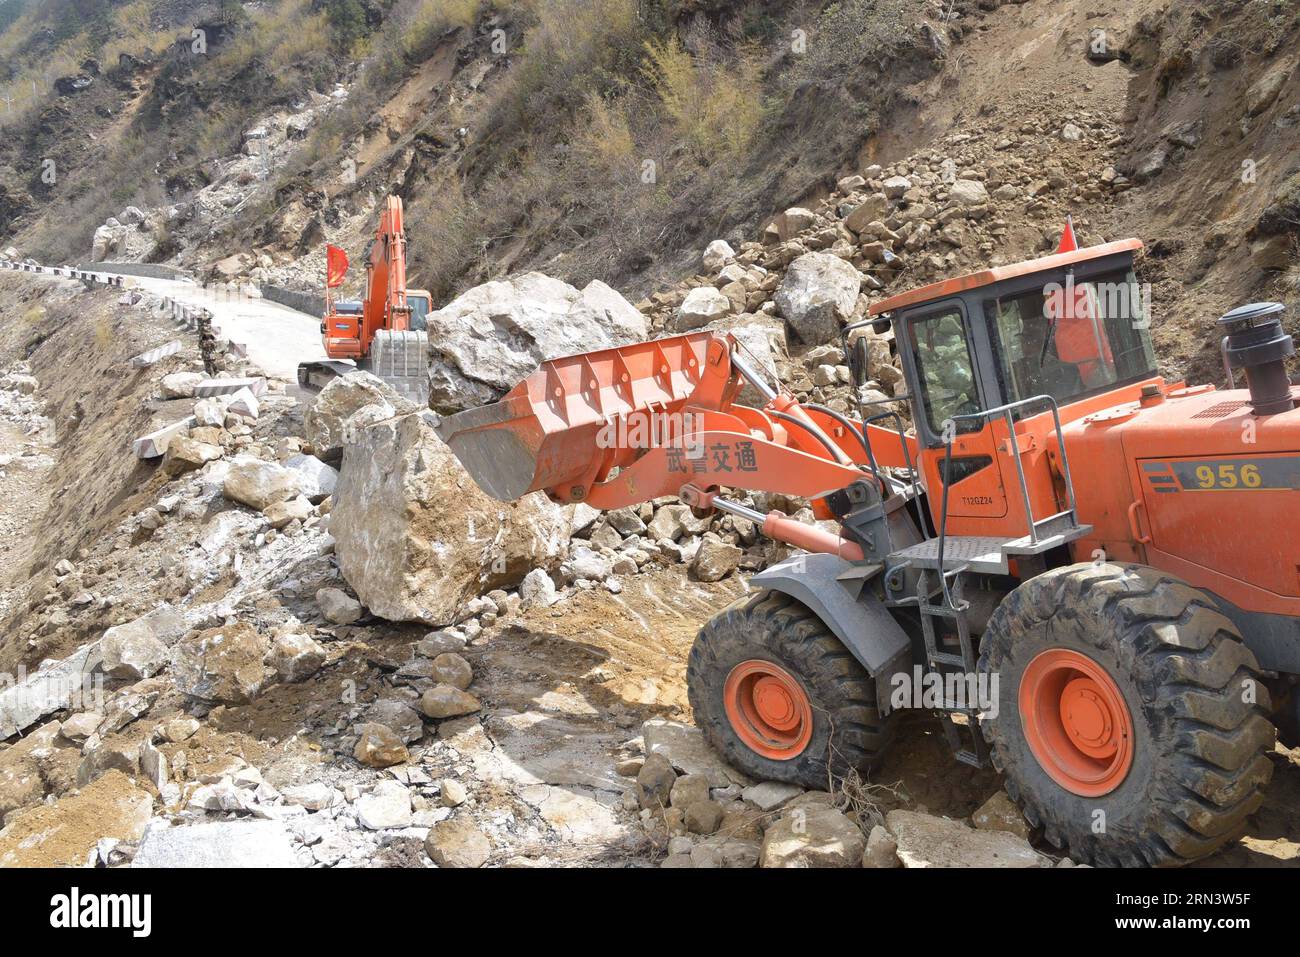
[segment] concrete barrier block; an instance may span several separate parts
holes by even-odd
[[[134,368],[144,368],[152,365],[164,358],[178,353],[182,350],[183,346],[180,340],[171,340],[165,344],[132,357],[130,365]]]
[[[232,394],[244,388],[248,389],[256,396],[266,392],[266,380],[262,377],[246,377],[242,378],[209,379],[203,381],[195,388],[195,397],[205,397],[219,395]]]
[[[133,449],[137,458],[144,459],[157,458],[165,453],[170,442],[173,438],[195,426],[196,420],[194,416],[191,416],[135,440],[133,444]]]

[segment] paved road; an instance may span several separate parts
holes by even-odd
[[[167,297],[181,304],[210,310],[222,337],[244,345],[249,359],[268,375],[295,382],[298,363],[326,359],[319,328],[320,318],[307,315],[269,300],[244,296],[233,287],[228,289],[216,287],[206,289],[192,282],[131,276],[124,278],[124,284],[161,297]]]
[[[31,274],[71,278],[136,289],[194,308],[203,308],[211,313],[221,336],[244,346],[250,361],[268,375],[296,383],[299,362],[326,360],[320,333],[320,317],[305,314],[266,299],[247,297],[237,286],[204,288],[187,279],[162,279],[96,271],[92,272],[77,271],[74,267],[48,267],[0,260],[0,266],[8,270],[21,270]]]

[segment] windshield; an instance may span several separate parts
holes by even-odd
[[[984,310],[992,338],[997,342],[998,370],[1005,398],[1009,403],[1045,393],[1062,402],[1155,375],[1155,365],[1144,298],[1133,273],[1128,270],[1076,283],[1070,275],[1024,292],[984,300]]]
[[[407,303],[411,311],[410,318],[410,328],[415,331],[424,331],[427,326],[427,317],[430,307],[429,299],[421,295],[407,294]]]

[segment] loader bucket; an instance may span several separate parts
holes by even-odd
[[[554,498],[566,501],[580,500],[593,480],[601,480],[612,467],[633,461],[639,451],[609,437],[628,433],[629,423],[679,411],[700,378],[713,333],[702,332],[549,360],[494,404],[444,417],[435,429],[481,489],[500,501],[514,501],[530,491],[545,489]]]

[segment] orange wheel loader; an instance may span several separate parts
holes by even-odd
[[[428,395],[426,322],[431,306],[430,292],[406,287],[406,247],[402,199],[390,195],[366,255],[366,281],[362,300],[338,300],[332,290],[343,282],[348,259],[339,247],[327,247],[326,311],[320,327],[327,361],[300,363],[298,371],[300,385],[318,389],[334,377],[359,369],[370,371],[419,404],[425,404]]]
[[[860,406],[857,418],[796,399],[757,373],[729,335],[706,331],[549,361],[497,403],[440,420],[439,433],[485,491],[505,501],[540,488],[554,500],[611,509],[673,494],[695,508],[739,515],[799,552],[751,577],[752,593],[719,612],[698,634],[687,666],[691,707],[708,740],[735,766],[753,777],[824,788],[830,776],[870,767],[890,744],[901,708],[923,707],[939,714],[958,761],[996,767],[1031,825],[1074,860],[1112,866],[1175,865],[1207,855],[1239,835],[1270,778],[1276,724],[1294,736],[1300,656],[1300,536],[1287,518],[1300,496],[1300,410],[1283,362],[1295,351],[1276,303],[1244,305],[1218,320],[1230,388],[1170,382],[1158,374],[1133,260],[1142,243],[1128,239],[978,272],[878,301],[842,338],[856,384],[867,381],[868,336],[893,329],[907,394]],[[731,488],[810,498],[819,524],[757,511],[727,497]],[[734,401],[745,381],[767,399],[762,409]],[[891,403],[909,404],[911,429]]]

